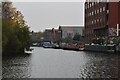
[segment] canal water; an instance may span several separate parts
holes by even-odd
[[[31,54],[27,55],[15,56],[4,56],[2,60],[2,74],[3,78],[118,78],[118,76],[119,68],[118,70],[119,64],[118,66],[119,57],[117,54],[105,53],[86,52],[82,51],[71,51],[59,49],[53,49],[37,47],[33,47],[34,49]]]

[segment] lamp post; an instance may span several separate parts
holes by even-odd
[[[119,33],[120,29],[119,28],[119,24],[117,24],[117,35],[115,36],[119,37]]]

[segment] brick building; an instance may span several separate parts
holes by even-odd
[[[116,36],[117,24],[120,24],[120,2],[98,2],[100,1],[96,2],[87,2],[90,0],[87,0],[85,3],[85,36],[87,40],[91,42],[92,40],[92,38],[97,37],[103,37]]]
[[[44,41],[47,41],[57,43],[61,41],[60,38],[61,40],[61,32],[57,29],[51,28],[53,29],[46,29],[44,33]]]

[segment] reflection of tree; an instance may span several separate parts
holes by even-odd
[[[17,11],[15,7],[13,7],[12,2],[3,2],[2,5],[2,44],[3,52],[6,53],[13,53],[24,52],[25,47],[27,49],[29,49],[30,38],[29,34],[29,30],[28,25],[26,25],[24,18],[24,17],[20,11]]]

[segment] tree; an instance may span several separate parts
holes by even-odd
[[[70,35],[68,36],[64,39],[62,40],[67,43],[73,42],[72,41],[72,37]]]
[[[24,53],[25,48],[26,49],[28,50],[30,45],[30,35],[29,28],[25,23],[25,19],[24,21],[23,16],[21,12],[16,10],[17,9],[13,7],[11,2],[3,2],[2,7],[2,47],[3,55],[5,54],[9,54],[16,53],[16,54],[20,53]]]
[[[76,33],[74,37],[73,36],[73,40],[78,41],[80,41],[81,37],[81,35]]]
[[[117,44],[117,46],[120,42],[120,37],[117,36],[113,38],[113,43]]]

